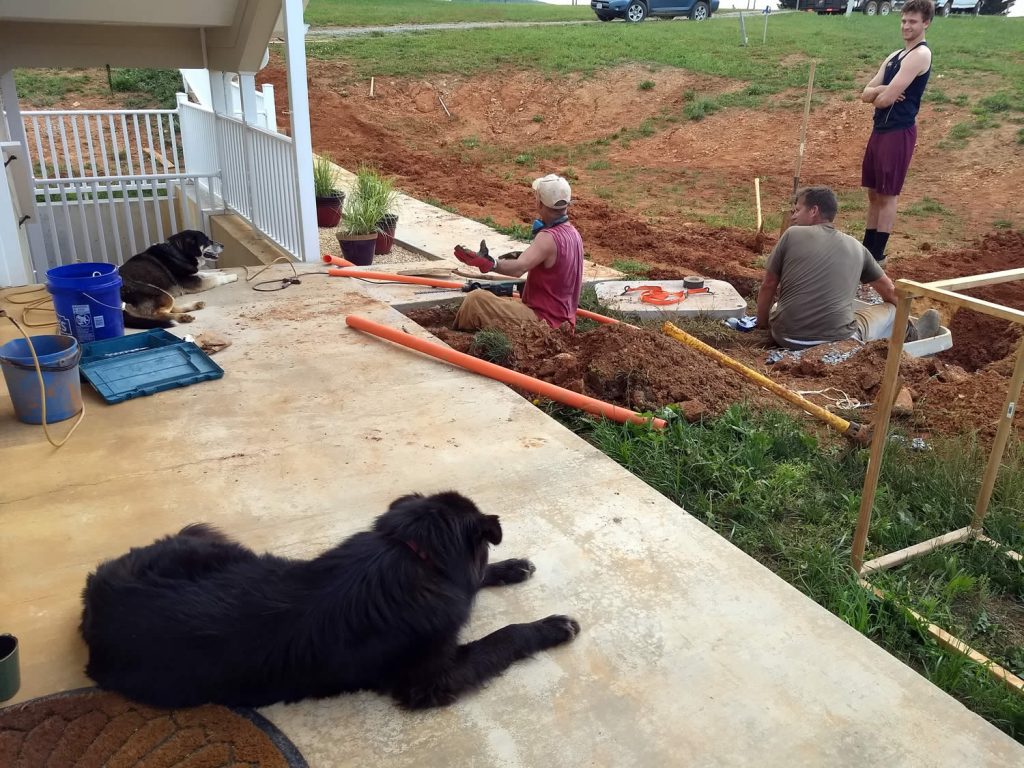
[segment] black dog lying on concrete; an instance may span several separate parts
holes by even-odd
[[[102,687],[153,706],[180,707],[211,703],[253,707],[366,689],[390,695],[409,709],[451,704],[462,693],[479,687],[517,661],[576,638],[579,623],[563,615],[505,627],[473,642],[458,646],[458,631],[467,622],[476,592],[482,587],[519,583],[531,577],[535,566],[521,558],[488,564],[488,544],[500,544],[502,532],[497,515],[483,515],[469,499],[450,491],[432,496],[411,495],[396,499],[372,527],[310,561],[290,560],[268,554],[258,555],[207,525],[191,525],[174,535],[102,564],[86,581],[81,632],[90,650],[86,673]]]
[[[201,271],[208,264],[215,264],[224,247],[199,230],[184,230],[132,257],[118,269],[122,280],[121,293],[125,326],[135,328],[172,327],[176,322],[187,323],[195,319],[188,313],[204,308],[205,302],[200,301],[180,303],[175,299],[186,294],[202,292],[237,280],[237,274]]]

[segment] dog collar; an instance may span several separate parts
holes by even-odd
[[[406,546],[422,560],[425,562],[429,562],[429,558],[426,552],[421,549],[416,543],[410,540],[405,540],[404,542]]]

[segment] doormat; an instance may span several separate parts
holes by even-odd
[[[47,696],[0,709],[0,766],[7,768],[99,768],[103,766],[184,766],[195,768],[309,768],[298,750],[274,725],[253,710],[210,705],[187,709],[163,710],[137,704],[118,695],[90,688]]]

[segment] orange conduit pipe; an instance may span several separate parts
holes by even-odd
[[[413,336],[407,333],[356,315],[347,315],[346,320],[347,325],[356,329],[440,359],[467,370],[498,380],[508,385],[517,387],[552,400],[619,423],[649,424],[658,429],[662,429],[667,425],[663,419],[642,416],[634,411],[586,396],[527,375],[510,370],[457,351],[443,345]]]
[[[355,266],[355,264],[343,258],[331,255],[332,254],[322,254],[322,259],[324,263],[332,264],[338,267],[350,267]]]
[[[421,285],[440,288],[448,288],[454,290],[461,290],[466,283],[407,275],[403,275],[381,272],[332,268],[328,270],[329,276],[381,280],[398,283]],[[577,316],[589,319],[606,324],[616,324],[620,321],[583,309],[577,309]],[[341,264],[350,264],[344,260],[324,253],[323,259],[326,263]]]
[[[586,310],[578,308],[576,312],[578,317],[593,320],[600,323],[613,325],[616,324],[621,324],[619,320]]]

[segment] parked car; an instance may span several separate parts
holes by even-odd
[[[863,13],[869,16],[880,15],[884,16],[901,6],[903,2],[894,2],[894,0],[854,0],[853,11]],[[808,7],[812,7],[819,14],[845,14],[847,7],[847,0],[809,0]]]
[[[622,18],[629,22],[638,23],[650,16],[668,18],[685,15],[694,20],[706,20],[719,9],[720,0],[591,0],[592,9],[600,21],[610,21],[616,18]]]
[[[979,14],[984,0],[935,0],[935,15],[940,16],[948,16],[954,13],[971,13],[975,15]],[[891,12],[900,12],[905,0],[854,0],[853,12],[862,12],[867,15],[887,15]],[[806,7],[813,7],[818,14],[833,14],[846,13],[847,0],[806,0]],[[795,7],[796,0],[780,0],[791,4],[788,7]],[[805,2],[801,0],[800,5],[804,8]]]
[[[936,5],[936,15],[944,16],[948,16],[954,13],[979,15],[983,4],[982,0],[944,0],[937,0]]]

